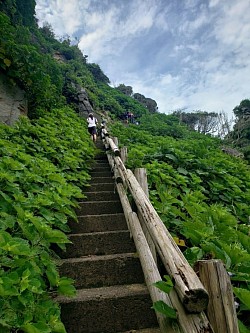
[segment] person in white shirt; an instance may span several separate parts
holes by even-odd
[[[88,131],[91,135],[93,141],[96,142],[97,136],[97,131],[96,126],[98,123],[97,119],[94,117],[92,113],[89,113],[87,120],[88,126]]]

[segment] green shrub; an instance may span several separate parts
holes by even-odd
[[[74,209],[77,205],[77,200],[83,197],[80,187],[87,184],[89,180],[88,170],[94,153],[94,148],[86,129],[86,124],[84,120],[79,119],[73,111],[68,108],[54,111],[36,121],[30,121],[24,117],[13,129],[4,125],[0,125],[0,214],[1,218],[0,235],[0,332],[9,332],[20,329],[24,332],[66,332],[60,320],[60,310],[49,295],[56,294],[73,295],[75,290],[72,284],[72,280],[59,275],[56,265],[56,257],[51,248],[52,243],[64,249],[69,240],[64,233],[70,231],[67,222],[69,217],[76,218]]]

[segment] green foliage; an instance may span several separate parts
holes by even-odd
[[[36,24],[36,22],[34,18],[35,12],[35,0],[26,0],[25,2],[21,0],[5,0],[0,2],[0,11],[4,12],[6,14],[10,17],[13,24],[15,25],[19,25],[32,26]]]
[[[245,115],[249,115],[250,113],[250,99],[244,99],[246,100],[242,100],[239,105],[234,108],[233,111],[236,117],[241,118],[245,116]]]
[[[127,166],[132,169],[139,167],[145,167],[147,171],[150,194],[150,199],[162,220],[173,236],[184,240],[186,247],[184,253],[190,264],[194,264],[196,260],[206,258],[219,258],[224,262],[227,270],[231,272],[231,279],[234,286],[249,293],[250,273],[250,244],[249,240],[250,226],[249,222],[250,210],[249,206],[250,194],[250,177],[249,166],[243,161],[225,154],[219,149],[221,141],[217,139],[194,132],[190,132],[184,127],[180,127],[179,123],[173,118],[172,131],[182,135],[177,138],[173,137],[168,130],[168,117],[156,114],[142,117],[140,126],[131,126],[125,127],[116,123],[112,128],[112,134],[118,137],[120,144],[128,147],[128,159]],[[167,128],[163,136],[156,136],[160,121]],[[241,301],[245,306],[244,311],[249,313],[249,303],[241,295]],[[239,318],[245,323],[243,309],[239,313]],[[153,117],[155,122],[149,121]],[[169,117],[169,127],[171,122]]]
[[[65,233],[69,231],[67,221],[69,217],[76,218],[74,209],[77,205],[77,200],[83,196],[79,187],[87,184],[89,179],[88,169],[95,150],[86,130],[86,123],[77,117],[73,111],[68,108],[54,111],[36,121],[30,121],[24,117],[13,129],[4,125],[0,125],[0,215],[1,219],[0,238],[0,332],[11,332],[18,329],[24,332],[66,332],[60,320],[60,309],[49,296],[51,292],[66,295],[73,295],[75,290],[72,284],[72,280],[59,275],[56,264],[55,255],[51,248],[51,244],[55,244],[63,249],[69,241]]]
[[[31,114],[35,112],[36,107],[52,109],[51,108],[62,104],[64,100],[61,95],[62,87],[62,79],[58,68],[56,67],[55,62],[51,57],[40,54],[36,47],[32,45],[32,37],[28,29],[23,27],[16,29],[11,25],[9,20],[4,14],[0,13],[0,42],[1,46],[0,51],[0,66],[13,84],[17,84],[26,91],[29,102],[29,109]]]
[[[94,63],[90,63],[86,65],[88,66],[87,67],[93,75],[96,81],[99,81],[107,84],[110,83],[109,78],[104,74],[99,65],[98,65]]]
[[[173,288],[173,284],[169,276],[165,275],[164,276],[165,281],[159,281],[153,284],[156,287],[162,291],[168,294],[169,294],[169,293]]]
[[[164,302],[162,301],[157,301],[153,303],[152,309],[153,309],[158,312],[162,313],[163,314],[167,317],[172,319],[176,319],[177,317],[176,311],[171,307]]]
[[[154,310],[163,314],[167,317],[172,319],[176,319],[177,318],[177,314],[175,309],[171,307],[163,301],[157,301],[155,302],[154,302],[152,307]],[[165,281],[159,281],[153,284],[156,287],[162,291],[168,294],[173,288],[173,284],[169,276],[165,275],[164,277]]]

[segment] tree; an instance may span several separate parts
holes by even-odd
[[[128,96],[132,96],[133,92],[133,90],[131,86],[127,86],[123,84],[120,84],[116,89],[120,91],[126,95]]]
[[[139,93],[135,93],[134,95],[133,93],[133,98],[139,102],[143,105],[148,109],[150,113],[155,113],[158,109],[156,101],[150,98],[147,98],[143,95]]]
[[[110,83],[110,81],[108,77],[104,74],[99,65],[98,65],[94,63],[90,63],[92,64],[87,64],[87,66],[89,70],[93,75],[96,80],[104,83]]]
[[[218,114],[214,112],[210,112],[198,110],[193,112],[184,112],[181,110],[173,112],[175,113],[172,114],[176,116],[180,119],[180,122],[184,123],[191,129],[203,134],[214,133],[218,132]]]
[[[250,101],[249,99],[245,99],[240,102],[240,105],[236,106],[233,110],[234,113],[237,118],[241,118],[245,116],[249,116],[250,114]]]
[[[241,101],[240,105],[236,106],[233,110],[234,113],[236,117],[236,122],[233,129],[232,136],[233,139],[235,144],[241,147],[249,146],[250,142],[250,99],[246,99]]]

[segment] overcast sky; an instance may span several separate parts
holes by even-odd
[[[69,35],[73,40],[76,36],[79,41],[79,47],[84,55],[88,55],[88,62],[97,63],[109,78],[113,87],[122,83],[133,87],[133,92],[140,93],[157,101],[160,113],[168,113],[177,109],[184,108],[188,111],[199,110],[214,112],[224,111],[232,116],[232,109],[244,99],[250,99],[250,0],[36,0],[36,9],[37,17],[41,26],[46,22],[52,25],[54,33],[58,36]]]

